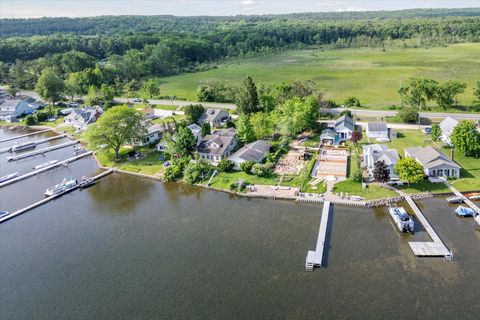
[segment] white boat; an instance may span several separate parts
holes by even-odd
[[[391,216],[398,228],[401,232],[405,232],[410,231],[412,234],[414,231],[414,222],[411,216],[407,213],[403,207],[389,207],[389,212]]]
[[[22,150],[32,149],[36,148],[36,143],[34,142],[27,142],[25,143],[16,143],[12,146],[11,151],[13,152],[24,151]]]
[[[94,184],[95,182],[92,178],[85,176],[84,176],[80,182],[79,185],[80,188],[86,188]]]
[[[77,180],[71,177],[65,177],[63,181],[53,187],[46,189],[45,195],[48,196],[52,196],[72,189],[76,187],[77,185]]]
[[[11,212],[5,211],[1,211],[0,209],[0,218],[3,218],[9,215],[10,213]]]
[[[456,196],[446,197],[447,202],[452,203],[462,203],[463,201],[464,200],[460,197]]]
[[[468,196],[468,199],[476,201],[476,200],[480,200],[480,194],[476,193],[474,194],[472,194]]]
[[[0,179],[0,183],[7,181],[16,177],[20,176],[20,172],[16,172],[2,177]]]
[[[78,155],[83,153],[87,151],[81,146],[80,146],[74,149],[74,155]]]
[[[51,161],[38,165],[32,168],[36,170],[44,168],[54,164],[58,163],[58,160],[51,160]]]

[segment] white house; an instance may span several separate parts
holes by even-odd
[[[19,117],[26,114],[31,114],[37,109],[44,105],[33,98],[28,96],[15,96],[17,97],[2,96],[0,99],[0,120],[2,120],[10,122],[14,122]]]
[[[355,130],[355,125],[354,120],[350,117],[346,115],[343,115],[343,116],[336,120],[334,129],[336,134],[335,145],[339,145],[342,142],[350,139],[352,135],[352,134]]]
[[[77,130],[85,130],[88,125],[95,122],[100,117],[101,113],[98,109],[90,108],[77,108],[72,110],[72,112],[64,118],[64,122],[70,125]]]
[[[387,124],[384,122],[368,122],[366,126],[366,133],[368,138],[376,139],[378,141],[389,141],[389,134]]]
[[[146,146],[154,143],[158,141],[162,138],[163,131],[165,130],[164,126],[160,124],[153,124],[155,125],[150,125],[147,129],[147,133],[142,141],[135,141],[134,144],[136,146]]]
[[[192,133],[196,139],[197,143],[197,147],[201,142],[203,137],[202,136],[202,131],[201,127],[196,124],[192,124],[188,126],[187,127]]]
[[[364,162],[367,168],[369,175],[373,177],[373,172],[375,168],[375,163],[379,161],[384,161],[389,171],[390,177],[395,177],[394,167],[398,160],[399,160],[399,156],[396,150],[390,149],[385,145],[377,144],[372,144],[370,145],[363,146],[363,152]]]
[[[263,140],[259,140],[252,143],[246,145],[231,155],[228,159],[234,163],[234,170],[240,170],[240,165],[247,161],[253,161],[259,163],[263,161],[269,151],[271,147],[269,143]]]
[[[229,113],[222,109],[217,109],[209,108],[205,110],[199,118],[198,121],[199,124],[205,123],[209,123],[212,128],[221,126],[228,120],[230,116]]]
[[[446,117],[440,124],[441,132],[441,139],[445,144],[450,145],[451,145],[450,136],[455,128],[459,122],[457,120],[450,117]]]
[[[226,159],[230,156],[232,151],[235,147],[237,145],[237,141],[235,137],[235,130],[232,128],[224,130],[219,130],[210,135],[206,135],[202,140],[197,150],[200,157],[204,159],[213,164],[217,164],[221,159]]]
[[[442,176],[458,178],[460,177],[460,166],[442,153],[430,146],[424,148],[420,147],[404,148],[405,156],[413,158],[418,162],[423,165],[425,174],[430,177],[437,177]]]

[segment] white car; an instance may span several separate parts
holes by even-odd
[[[135,98],[131,101],[136,102],[141,102],[141,99],[139,98]]]

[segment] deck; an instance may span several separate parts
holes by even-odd
[[[318,234],[317,242],[315,251],[308,251],[306,259],[306,271],[312,271],[315,266],[321,267],[322,266],[327,230],[328,222],[330,214],[330,201],[325,201],[324,203]]]

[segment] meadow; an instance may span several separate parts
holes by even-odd
[[[448,47],[405,49],[394,47],[383,49],[362,48],[327,50],[296,50],[254,58],[236,59],[210,70],[162,78],[162,95],[175,95],[182,98],[195,101],[198,86],[206,81],[216,80],[228,84],[238,83],[247,75],[251,75],[257,84],[279,85],[284,82],[312,80],[324,91],[327,97],[340,103],[350,96],[357,96],[366,107],[377,108],[400,103],[398,90],[402,82],[410,77],[429,77],[442,81],[453,79],[467,83],[468,87],[465,93],[459,96],[459,103],[469,105],[473,99],[472,89],[476,81],[480,81],[480,44],[456,44]]]

